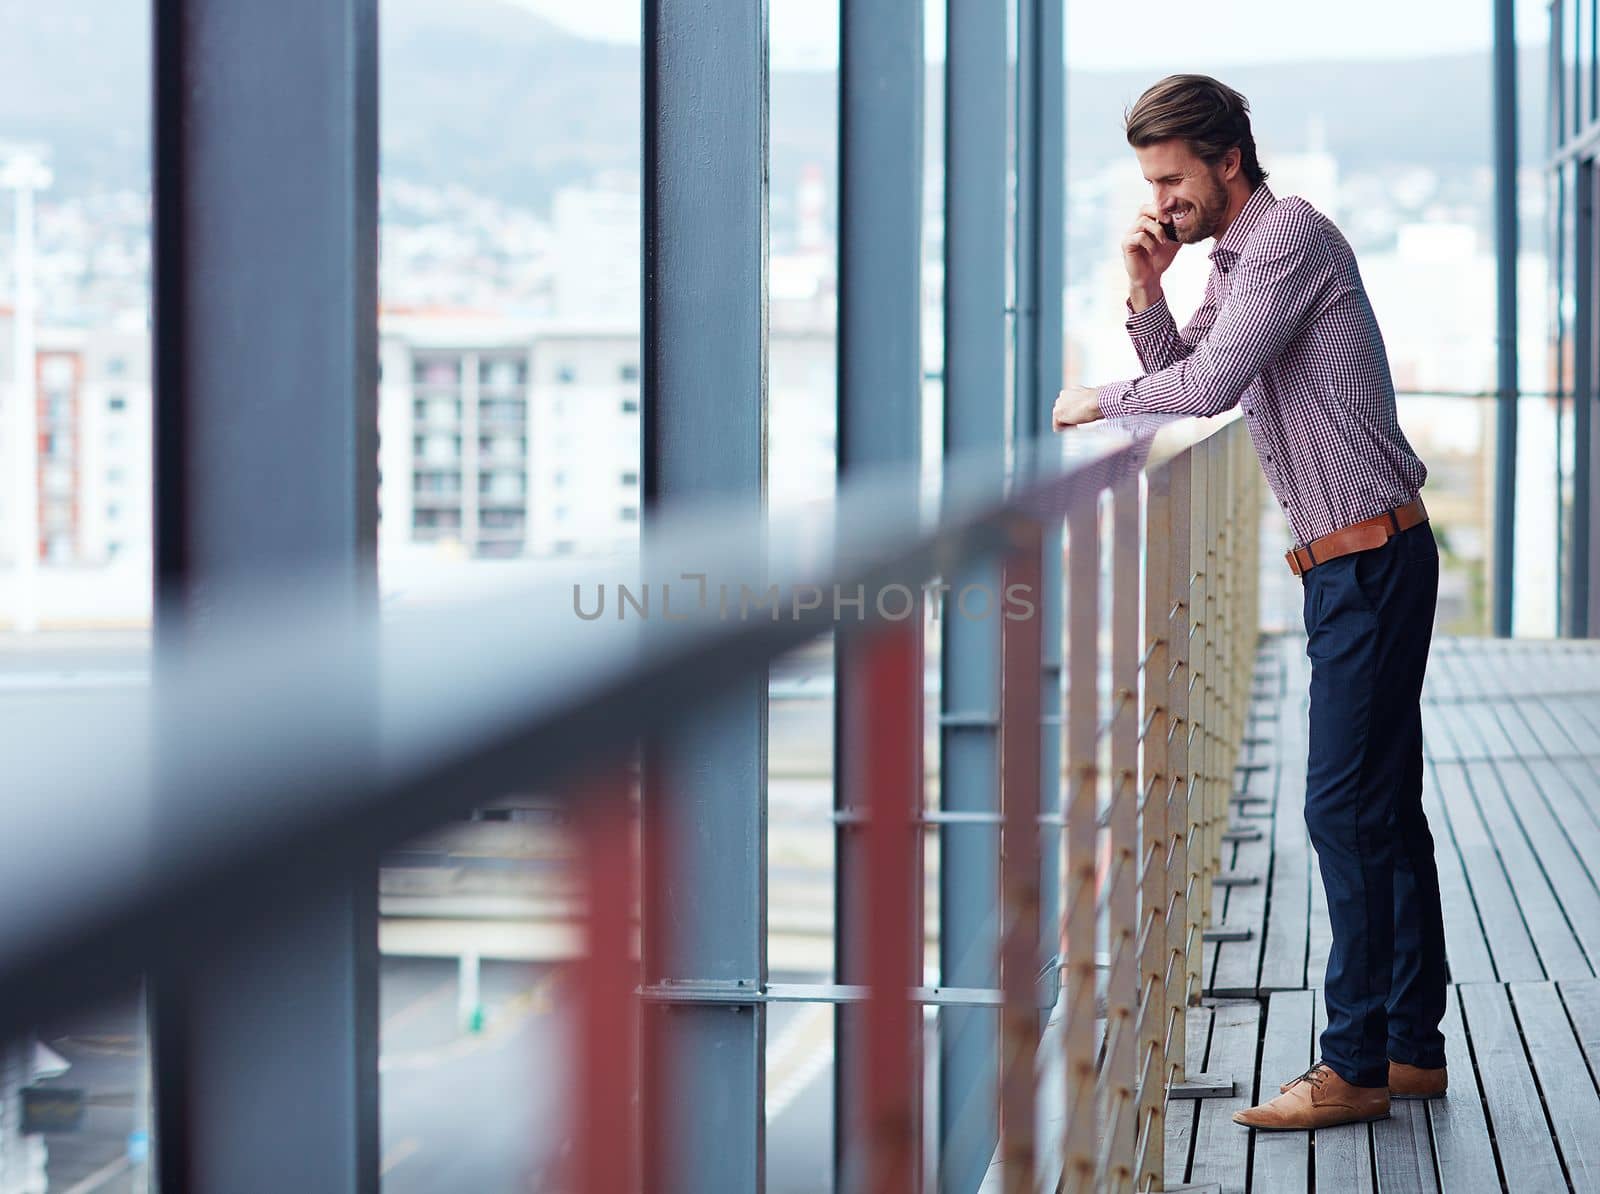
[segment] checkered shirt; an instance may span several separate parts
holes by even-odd
[[[1277,198],[1261,183],[1210,252],[1212,267],[1202,304],[1180,332],[1164,298],[1128,319],[1126,325],[1146,374],[1138,378],[1098,388],[1101,415],[1116,418],[1148,413],[1213,416],[1240,404],[1266,478],[1300,544],[1412,501],[1425,482],[1427,471],[1400,429],[1386,349],[1349,244],[1332,222],[1299,197]]]

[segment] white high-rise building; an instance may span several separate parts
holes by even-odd
[[[531,509],[529,549],[538,555],[557,555],[618,550],[636,541],[640,516],[641,372],[637,325],[575,325],[540,328],[533,343],[533,422],[536,430],[531,457]]]
[[[554,197],[552,252],[555,317],[568,322],[583,321],[604,326],[637,325],[640,305],[641,211],[638,186],[636,182],[607,189],[574,187],[562,190]]]
[[[380,434],[380,548],[391,551],[418,544],[435,544],[473,556],[513,556],[525,553],[529,520],[529,421],[530,339],[525,328],[493,321],[446,317],[410,318],[385,318],[381,335]]]
[[[142,311],[108,327],[84,328],[41,327],[36,335],[33,380],[38,440],[37,560],[43,564],[70,566],[98,565],[125,558],[149,558],[151,547],[153,474],[150,335]],[[0,307],[0,407],[13,411],[11,311]],[[0,496],[0,543],[7,563],[14,563],[16,537],[8,493]]]

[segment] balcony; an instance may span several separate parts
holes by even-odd
[[[150,1089],[163,1181],[226,1194],[428,1189],[413,1156],[443,1157],[432,1188],[749,1193],[788,1179],[811,1191],[1037,1190],[1559,1189],[1589,1186],[1600,1113],[1594,1078],[1600,812],[1587,797],[1600,749],[1588,646],[1442,639],[1427,694],[1428,794],[1448,896],[1452,1093],[1376,1124],[1308,1136],[1256,1137],[1228,1118],[1310,1059],[1330,930],[1300,812],[1305,674],[1291,585],[1263,545],[1259,472],[1238,418],[1050,434],[1064,351],[1063,7],[951,5],[944,136],[942,454],[924,467],[923,250],[908,230],[924,209],[924,5],[888,0],[841,9],[836,494],[800,512],[767,508],[770,74],[764,9],[646,3],[640,394],[612,398],[640,415],[640,545],[607,555],[568,537],[560,576],[472,602],[391,610],[374,598],[375,555],[377,0],[330,0],[287,22],[271,5],[199,0],[155,6],[155,283],[157,646],[146,677],[19,702],[5,753],[0,952],[0,1078],[9,1107],[36,1032],[96,1045],[137,1034],[137,1008],[104,1027],[97,1001],[147,984],[151,1080],[123,1064],[114,1093]],[[485,554],[521,551],[523,527],[481,525],[465,545],[458,494],[423,490],[415,533]],[[413,369],[414,391],[463,399],[466,354],[436,349]],[[70,1179],[149,1177],[118,1130],[114,1153]],[[463,445],[450,434],[413,441],[447,476]],[[812,706],[779,738],[772,709],[800,691]],[[527,1104],[509,1105],[504,1072],[538,1084]],[[317,137],[263,137],[261,112]],[[783,1117],[804,1094],[813,1101],[807,1129]]]

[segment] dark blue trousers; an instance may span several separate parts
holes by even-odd
[[[1331,922],[1332,944],[1325,979],[1327,1026],[1321,1037],[1322,1059],[1341,1077],[1361,1087],[1387,1085],[1387,1059],[1430,1068],[1445,1065],[1442,1022],[1447,981],[1441,908],[1433,841],[1422,805],[1423,753],[1420,698],[1436,606],[1439,560],[1432,529],[1425,523],[1392,537],[1384,547],[1329,560],[1305,573],[1304,614],[1311,665],[1309,745],[1305,818],[1320,864]]]

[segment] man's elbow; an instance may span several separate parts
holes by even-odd
[[[1213,417],[1226,412],[1238,404],[1242,391],[1230,386],[1215,383],[1202,389],[1199,402],[1200,409],[1196,412],[1202,417]]]

